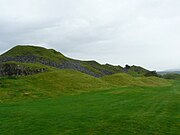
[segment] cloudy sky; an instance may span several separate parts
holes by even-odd
[[[180,0],[0,0],[0,53],[2,53],[8,49],[18,44],[34,44],[49,48],[53,48],[63,53],[67,56],[84,60],[96,60],[101,63],[107,63],[124,66],[126,64],[133,65],[133,64],[145,67],[152,70],[180,69]]]

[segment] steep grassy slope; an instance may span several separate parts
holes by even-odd
[[[125,87],[101,91],[68,96],[61,96],[60,98],[35,100],[31,101],[22,101],[14,103],[0,103],[0,135],[179,135],[180,131],[180,127],[179,123],[180,117],[180,105],[179,100],[180,86],[180,82],[176,82],[174,85],[167,87]]]

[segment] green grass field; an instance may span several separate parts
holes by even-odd
[[[90,91],[85,93],[77,93],[73,95],[64,95],[54,98],[47,98],[47,97],[36,99],[21,100],[14,102],[8,102],[10,101],[0,103],[0,135],[84,135],[154,135],[178,135],[180,131],[180,82],[176,81],[170,86],[156,87],[158,86],[150,87],[133,86],[114,88],[103,90]],[[101,84],[102,82],[97,81]]]

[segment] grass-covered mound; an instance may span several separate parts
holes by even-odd
[[[73,94],[82,92],[86,92],[96,90],[103,89],[107,89],[115,87],[130,86],[166,86],[170,84],[169,81],[162,79],[154,77],[133,77],[129,75],[124,73],[120,74],[116,74],[108,76],[105,76],[101,78],[96,78],[80,72],[73,70],[61,70],[53,68],[49,68],[47,72],[26,76],[20,76],[4,77],[0,78],[0,100],[2,101],[7,100],[18,99],[31,98],[52,97],[56,97],[60,95],[69,94]]]
[[[180,80],[180,74],[175,74],[171,73],[173,74],[166,74],[162,76],[163,78],[168,79],[176,80]]]
[[[135,79],[139,80],[145,84],[145,86],[167,86],[171,85],[171,82],[165,79],[164,79],[157,77],[140,77]]]
[[[107,76],[102,77],[101,79],[108,83],[112,84],[116,86],[137,86],[144,85],[144,83],[142,83],[142,82],[138,80],[134,77],[125,73],[118,73],[120,74],[115,74]]]
[[[107,76],[102,77],[101,79],[110,84],[117,86],[163,86],[170,85],[170,82],[164,79],[163,79],[156,77],[134,77],[128,74],[124,73],[118,73],[120,74],[115,74]]]
[[[47,97],[52,97],[68,93],[69,94],[85,91],[96,89],[104,88],[110,86],[110,85],[100,79],[87,75],[77,71],[71,70],[59,70],[51,69],[51,71],[33,75],[28,76],[10,77],[6,77],[0,78],[0,98],[1,100],[10,99],[28,98]]]

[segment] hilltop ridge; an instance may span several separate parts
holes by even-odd
[[[48,66],[53,67],[60,69],[71,69],[96,77],[101,77],[107,75],[111,75],[117,73],[127,73],[132,75],[133,76],[147,76],[145,75],[151,76],[152,72],[141,67],[135,66],[130,66],[126,65],[124,68],[120,66],[115,66],[108,64],[103,65],[95,61],[84,61],[72,59],[65,56],[61,53],[53,49],[47,49],[42,47],[36,46],[21,46],[19,45],[12,48],[8,51],[1,55],[0,56],[0,61],[1,65],[7,63],[5,62],[10,62],[29,63],[37,63]],[[155,75],[157,74],[152,74]]]

